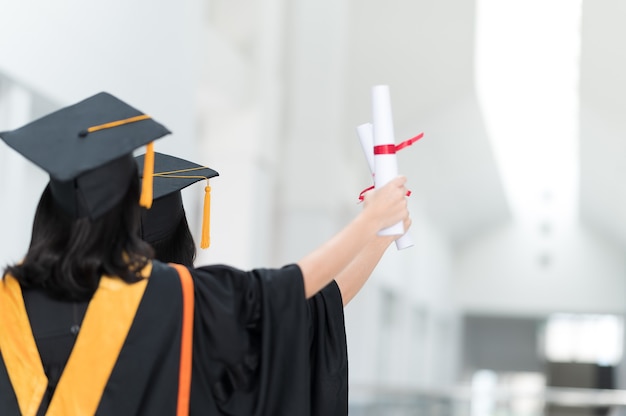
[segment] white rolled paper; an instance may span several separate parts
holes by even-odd
[[[395,137],[394,132],[389,89],[387,85],[377,85],[372,88],[373,142],[375,148],[379,146],[395,146]],[[380,188],[398,176],[398,172],[397,157],[394,150],[391,154],[377,154],[374,150],[374,182],[375,188]],[[379,231],[379,235],[400,235],[404,234],[404,229],[402,221]]]
[[[357,126],[357,131],[358,137],[362,147],[363,152],[369,167],[372,177],[374,177],[375,169],[374,155],[373,146],[374,148],[373,139],[373,127],[371,123],[365,123]]]
[[[372,176],[375,176],[375,165],[374,152],[373,127],[371,123],[365,123],[357,126],[357,133]],[[407,232],[395,240],[396,248],[399,250],[413,246],[414,242],[408,232]]]

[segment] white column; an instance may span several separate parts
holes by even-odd
[[[241,14],[236,6],[226,1],[214,1],[206,32],[207,42],[202,81],[199,96],[201,121],[200,156],[204,163],[217,170],[221,175],[212,180],[211,246],[208,250],[199,252],[196,264],[227,263],[242,268],[278,266],[273,260],[273,249],[278,238],[275,229],[275,219],[278,166],[281,161],[279,146],[281,133],[283,76],[281,67],[284,50],[284,0],[264,0],[255,4],[256,10]],[[250,16],[254,16],[254,22],[249,22]]]
[[[288,83],[284,109],[287,123],[282,144],[279,215],[278,230],[280,237],[277,259],[281,261],[295,261],[339,230],[357,209],[355,202],[359,191],[354,184],[354,175],[346,167],[345,148],[358,147],[355,131],[347,132],[340,130],[344,105],[351,105],[344,101],[342,83],[344,75],[346,0],[326,0],[314,1],[298,0],[290,2],[290,13],[287,17],[288,27],[285,41],[288,46],[285,73]]]

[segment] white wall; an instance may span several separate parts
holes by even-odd
[[[175,139],[165,139],[157,144],[156,150],[175,149],[183,153],[193,154],[195,109],[194,94],[198,77],[199,63],[197,57],[200,38],[199,29],[206,14],[201,0],[165,1],[136,0],[131,2],[120,0],[101,2],[86,2],[78,0],[61,0],[52,2],[41,0],[16,1],[2,0],[0,4],[4,21],[0,27],[0,71],[61,105],[67,105],[104,90],[112,93],[161,121],[175,133]]]

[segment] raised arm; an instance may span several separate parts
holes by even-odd
[[[376,266],[389,246],[398,236],[375,236],[358,254],[348,266],[341,271],[335,279],[341,293],[344,307],[356,296],[368,279]],[[409,230],[412,221],[407,217],[404,221],[404,231]]]
[[[399,176],[381,188],[369,192],[364,202],[364,208],[347,226],[325,243],[315,250],[301,259],[298,263],[303,275],[306,298],[310,298],[329,283],[357,258],[364,249],[376,239],[378,231],[400,221],[404,221],[408,218],[408,214],[406,198],[405,177]]]

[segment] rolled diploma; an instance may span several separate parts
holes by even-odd
[[[384,145],[395,145],[389,89],[387,85],[377,85],[372,88],[373,139],[374,147]],[[398,175],[397,157],[395,152],[390,154],[374,154],[374,184],[375,188],[380,188],[392,180]],[[399,222],[391,226],[383,229],[379,231],[379,235],[404,235],[404,230],[403,223]]]
[[[366,159],[372,175],[373,177],[375,171],[373,145],[373,127],[371,123],[365,123],[357,126],[357,133]],[[413,246],[414,242],[408,232],[407,232],[394,241],[398,250],[400,250]]]

